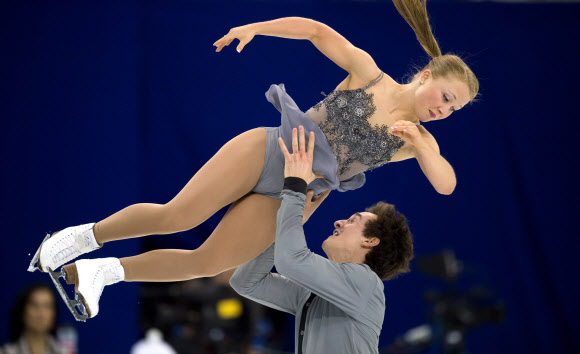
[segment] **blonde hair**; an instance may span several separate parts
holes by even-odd
[[[475,75],[472,71],[459,56],[452,54],[448,54],[442,55],[440,48],[432,32],[426,8],[426,0],[392,0],[395,6],[400,14],[411,27],[415,33],[418,40],[428,55],[432,57],[429,63],[412,77],[414,81],[424,70],[430,70],[434,78],[443,77],[453,77],[466,83],[469,89],[470,101],[473,101],[477,95],[479,90],[479,83]]]

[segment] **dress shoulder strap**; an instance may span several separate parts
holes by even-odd
[[[381,70],[381,72],[380,75],[376,78],[372,80],[369,84],[364,87],[363,90],[365,90],[373,86],[383,78],[384,74]]]

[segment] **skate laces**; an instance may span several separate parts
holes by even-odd
[[[62,264],[71,260],[82,254],[83,254],[88,252],[100,247],[99,246],[91,232],[94,223],[93,223],[71,228],[58,233],[53,237],[58,237],[57,242],[53,245],[52,250],[54,252],[52,256],[53,262]],[[61,235],[62,232],[66,232],[66,234]]]
[[[76,240],[75,245],[81,253],[86,253],[95,249],[100,248],[96,240],[92,231],[94,223],[89,224],[81,225],[78,231],[80,235],[77,234],[75,238]]]
[[[96,270],[93,275],[92,283],[92,291],[98,301],[101,295],[105,285],[105,277],[106,279],[104,272],[101,268],[102,267],[96,267]]]
[[[109,258],[99,259],[94,260],[96,265],[104,272],[104,279],[105,285],[111,285],[119,282],[124,280],[124,269],[121,264],[119,258],[110,257]]]
[[[58,248],[58,251],[53,254],[53,262],[58,263],[62,262],[66,262],[71,259],[74,258],[74,254],[76,250],[74,246],[74,235],[68,233],[58,240],[52,249]]]

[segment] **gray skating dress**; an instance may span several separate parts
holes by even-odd
[[[383,78],[383,73],[363,88],[351,90],[335,90],[305,113],[301,111],[293,100],[286,92],[284,85],[272,85],[266,93],[266,97],[277,109],[281,114],[281,127],[267,128],[268,138],[265,161],[261,177],[252,191],[279,199],[284,179],[284,157],[277,142],[278,136],[282,137],[287,147],[291,149],[292,129],[302,125],[305,131],[306,139],[312,130],[315,134],[315,141],[313,171],[325,176],[312,182],[308,187],[318,194],[327,189],[337,190],[342,192],[359,188],[365,183],[365,172],[386,164],[404,144],[403,140],[389,133],[386,126],[371,126],[367,120],[376,110],[373,100],[373,94],[364,92]]]

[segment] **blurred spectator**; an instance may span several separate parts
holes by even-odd
[[[162,332],[157,329],[153,328],[148,330],[144,339],[140,340],[133,346],[131,350],[131,354],[176,354],[175,350],[168,344],[163,341],[163,337]]]
[[[294,322],[286,318],[284,313],[270,309],[240,296],[229,286],[229,280],[235,269],[231,269],[211,278],[200,278],[182,282],[162,283],[144,283],[140,288],[140,328],[144,333],[150,328],[156,328],[160,330],[165,341],[179,354],[229,354],[272,353],[283,348],[287,340],[287,327],[293,328]],[[196,244],[182,244],[173,239],[153,236],[144,240],[144,251],[162,248],[196,248]],[[204,241],[211,230],[198,231]],[[192,238],[197,237],[192,233]]]
[[[55,295],[51,288],[47,285],[43,284],[35,284],[23,290],[17,299],[11,313],[9,339],[12,342],[0,348],[0,354],[60,354],[65,353],[63,349],[55,340],[57,314],[58,310]]]

